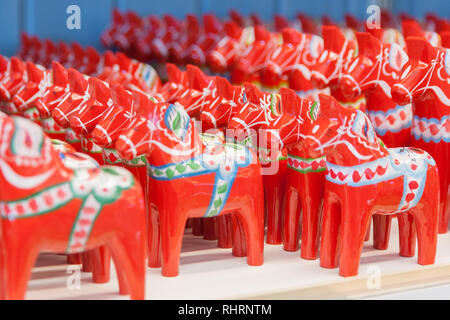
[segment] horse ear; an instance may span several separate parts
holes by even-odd
[[[124,107],[126,108],[131,106],[133,101],[131,92],[126,90],[120,83],[115,83],[111,85],[111,96],[113,101],[115,105]]]
[[[360,25],[360,21],[353,15],[348,13],[345,16],[346,26],[349,28],[356,30],[358,30]]]
[[[16,57],[12,57],[10,61],[11,65],[11,71],[13,72],[22,73],[25,71],[26,67],[25,63],[23,61]]]
[[[226,21],[224,25],[224,30],[228,37],[232,38],[236,40],[239,40],[241,36],[243,31],[242,29],[236,22],[232,21]]]
[[[72,48],[75,58],[75,59],[77,62],[81,62],[83,60],[85,53],[85,51],[81,45],[77,42],[73,42],[72,44]]]
[[[442,46],[444,48],[450,48],[450,31],[444,31],[440,33]]]
[[[155,101],[154,101],[146,94],[142,92],[137,91],[133,91],[132,94],[132,99],[135,106],[135,108],[138,114],[144,116],[145,118],[148,114],[156,105]]]
[[[187,32],[191,33],[192,34],[199,34],[200,32],[200,23],[198,18],[197,15],[192,14],[188,14],[187,16],[186,14],[186,24]]]
[[[4,73],[7,70],[8,66],[8,61],[4,56],[0,55],[0,73]]]
[[[105,105],[106,105],[111,96],[111,92],[109,87],[107,83],[99,79],[94,77],[90,77],[88,81],[89,85],[89,90],[90,96],[95,98],[96,100]]]
[[[116,55],[117,64],[118,64],[121,70],[128,72],[130,71],[131,63],[131,59],[121,52],[117,52]]]
[[[104,66],[108,67],[112,67],[113,66],[117,63],[117,59],[115,54],[111,51],[106,51],[104,54],[104,63],[103,61]]]
[[[26,32],[21,32],[21,38],[22,46],[27,47],[30,45],[30,38]]]
[[[322,28],[322,36],[324,40],[324,49],[327,50],[338,53],[339,52],[340,52],[343,47],[346,40],[345,36],[343,35],[338,27],[334,25],[323,25]]]
[[[244,18],[238,11],[234,10],[230,10],[229,13],[229,15],[233,22],[235,22],[238,26],[243,27],[245,26],[245,20]]]
[[[341,106],[339,102],[333,97],[332,96],[320,93],[319,96],[320,109],[319,113],[319,117],[324,117],[329,119],[331,118],[335,118],[339,117],[339,116],[345,108]]]
[[[233,99],[234,93],[234,88],[227,79],[219,76],[216,76],[216,80],[217,94],[222,97],[229,100]]]
[[[90,46],[89,45],[86,49],[86,54],[88,58],[89,63],[93,64],[97,64],[100,60],[100,53],[94,48]]]
[[[413,20],[405,19],[403,20],[402,21],[402,31],[405,38],[413,36],[414,37],[423,37],[425,36],[424,32],[417,21]]]
[[[260,99],[264,97],[264,95],[258,88],[255,84],[251,83],[245,83],[244,85],[245,89],[245,93],[247,100],[248,101],[252,103],[258,104],[260,100]]]
[[[366,56],[370,58],[374,58],[380,53],[382,46],[379,40],[378,40],[373,36],[369,33],[365,32],[356,32],[356,36],[358,44],[358,48],[359,54],[365,55]]]
[[[121,11],[116,8],[114,8],[112,13],[113,17],[113,24],[116,26],[120,25],[124,23],[124,18]]]
[[[81,73],[77,70],[73,68],[69,68],[68,71],[68,75],[69,83],[71,91],[81,95],[83,95],[87,89],[88,85],[88,82]]]
[[[333,21],[329,15],[323,14],[325,15],[322,15],[321,19],[322,21],[322,25],[332,26],[331,25],[337,26],[335,22]]]
[[[38,83],[43,79],[44,75],[44,71],[40,69],[33,63],[29,61],[26,64],[27,75],[30,82]]]
[[[301,42],[302,35],[303,34],[298,31],[292,28],[285,28],[281,31],[282,35],[284,44],[285,43],[289,43],[293,45],[297,45],[298,44]]]
[[[260,41],[267,42],[270,40],[271,34],[263,25],[257,25],[254,27],[255,41]]]
[[[254,13],[253,12],[250,16],[250,18],[252,22],[253,26],[261,26],[263,25],[263,21],[261,19],[258,14]]]
[[[307,15],[303,13],[299,13],[298,15],[297,13],[297,18],[300,22],[302,27],[302,32],[307,33],[313,34],[317,34],[317,26],[313,19]]]
[[[384,29],[382,28],[368,28],[367,24],[365,24],[365,28],[366,32],[370,33],[371,35],[380,41],[384,40],[383,39]]]
[[[409,58],[409,59],[417,61],[424,61],[424,57],[426,56],[426,48],[429,43],[428,42],[425,38],[419,37],[408,37],[406,40],[407,51]]]
[[[168,77],[168,81],[171,82],[181,84],[183,83],[184,73],[174,64],[170,63],[166,63],[166,68]]]
[[[66,70],[59,62],[53,61],[52,64],[53,84],[57,86],[64,87],[68,84],[68,75]]]
[[[222,27],[222,25],[215,15],[213,14],[204,14],[203,16],[204,32],[208,34],[208,33],[217,34],[221,31]]]
[[[45,45],[46,49],[48,55],[50,55],[57,52],[57,47],[55,43],[51,40],[50,39],[46,39],[45,41]]]
[[[186,73],[188,81],[189,87],[192,89],[196,90],[201,91],[208,86],[209,82],[206,75],[201,71],[201,69],[196,66],[190,65],[188,64],[186,68]]]
[[[275,13],[274,20],[274,26],[276,31],[281,31],[285,28],[289,28],[289,22],[285,17],[284,15],[276,14]]]
[[[289,113],[293,115],[299,115],[301,111],[302,99],[298,96],[294,90],[287,88],[281,88],[280,91],[282,106],[282,111],[285,112]]]

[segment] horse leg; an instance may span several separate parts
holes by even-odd
[[[93,276],[93,283],[107,283],[110,279],[110,270],[111,256],[110,251],[108,247],[103,245],[99,247],[92,250],[92,254]]]
[[[338,265],[338,260],[340,249],[340,236],[342,208],[339,199],[333,196],[329,193],[325,193],[323,208],[323,216],[321,237],[320,250],[319,252],[320,256],[320,266],[326,268],[336,268]]]
[[[375,249],[382,250],[386,250],[388,247],[390,235],[390,232],[392,216],[388,215],[373,215],[373,245]]]
[[[416,227],[414,221],[414,216],[406,211],[401,213],[397,214],[399,230],[399,244],[400,256],[408,257],[412,257],[415,253],[416,239]]]
[[[237,214],[233,212],[232,217],[233,243],[232,252],[233,256],[239,257],[243,257],[247,255],[247,246],[246,239],[244,233],[244,229],[240,219],[238,219]]]
[[[203,218],[192,218],[192,234],[195,236],[199,236],[203,235],[203,221],[202,223]]]
[[[250,202],[249,207],[245,210],[241,209],[236,215],[241,222],[243,227],[247,246],[247,264],[254,266],[258,266],[263,264],[264,238],[264,195],[262,189],[258,191],[256,187],[254,194],[250,196],[249,200]]]
[[[203,218],[203,238],[206,240],[216,240],[218,239],[215,226],[215,221],[213,217],[208,217],[210,218]]]
[[[301,213],[301,209],[299,201],[299,195],[297,190],[293,187],[288,187],[287,189],[284,208],[285,212],[284,226],[283,241],[285,251],[297,251],[299,247],[299,225]]]
[[[439,202],[440,198],[439,191],[439,187],[437,183],[438,179],[438,174],[437,167],[428,169],[427,180],[420,202],[413,208],[409,210],[413,214],[418,238],[418,263],[424,265],[433,264],[435,260],[437,241],[437,236],[439,224]]]
[[[150,208],[148,223],[148,247],[149,251],[148,260],[148,266],[151,268],[157,268],[161,267],[161,240],[159,220],[159,214],[157,208]]]
[[[187,217],[181,214],[177,214],[176,207],[172,207],[170,211],[166,208],[160,211],[160,227],[162,247],[162,275],[168,277],[176,277],[179,273],[179,263],[185,224]]]
[[[356,192],[352,192],[347,189],[341,199],[342,207],[342,219],[341,224],[342,228],[341,243],[341,253],[339,263],[339,274],[344,277],[357,275],[358,273],[360,258],[364,242],[364,238],[372,215],[372,209],[366,204],[368,200],[364,196],[365,190],[359,190]]]
[[[109,246],[117,271],[119,282],[120,293],[124,294],[127,290],[130,294],[130,298],[134,300],[141,300],[145,299],[145,281],[146,269],[145,260],[146,256],[145,233],[143,229],[139,239],[136,239],[136,235],[129,235],[113,238],[110,242]]]
[[[35,244],[35,239],[26,239],[26,237],[20,237],[20,235],[14,235],[18,237],[19,241],[7,241],[4,237],[0,246],[2,254],[0,269],[2,274],[0,280],[2,280],[1,287],[2,291],[0,295],[2,299],[13,300],[23,300],[25,297],[28,281],[31,275],[31,272],[37,258],[39,251]]]
[[[282,212],[281,207],[283,194],[282,193],[281,181],[273,179],[272,176],[264,176],[264,185],[266,190],[265,194],[266,198],[267,216],[267,232],[266,243],[274,245],[281,244],[282,242]],[[278,175],[273,175],[276,177]]]
[[[70,264],[82,264],[81,254],[77,253],[73,254],[68,254],[67,257],[67,263]]]
[[[232,218],[230,214],[224,214],[226,215],[221,215],[216,217],[216,222],[218,226],[218,237],[219,235],[218,243],[218,247],[221,248],[231,248],[232,246],[232,224],[231,220]]]
[[[91,251],[89,250],[81,253],[82,267],[82,272],[92,272],[93,270],[91,255]]]

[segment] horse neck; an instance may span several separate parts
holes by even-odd
[[[0,159],[0,183],[2,186],[0,193],[0,199],[4,201],[13,200],[24,198],[54,185],[70,181],[73,176],[73,171],[63,165],[56,151],[52,150],[52,159],[45,165],[34,167],[22,167],[13,166],[2,159]],[[28,174],[23,175],[24,171]]]
[[[202,140],[197,129],[191,122],[190,135],[191,143],[182,148],[180,143],[176,141],[167,142],[167,138],[166,133],[158,129],[152,134],[151,141],[151,148],[147,155],[147,160],[150,165],[159,166],[180,162],[191,159],[201,154],[203,150]]]
[[[450,106],[450,99],[446,91],[441,88],[448,88],[449,75],[445,69],[445,50],[438,53],[437,58],[433,60],[425,75],[411,91],[421,91],[413,102],[415,107],[418,112],[426,110],[432,115],[448,115],[448,111]]]
[[[325,152],[326,158],[329,163],[339,166],[345,166],[345,167],[371,163],[372,162],[377,160],[383,158],[388,155],[388,151],[384,148],[377,150],[371,150],[365,149],[363,155],[366,157],[370,156],[370,158],[363,158],[357,152],[349,150],[346,145],[337,145],[330,149]],[[352,144],[351,141],[347,143]]]

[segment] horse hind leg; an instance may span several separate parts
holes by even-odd
[[[415,207],[410,209],[409,212],[413,215],[415,224],[417,230],[418,244],[418,263],[422,265],[434,264],[437,245],[437,238],[439,223],[439,202],[440,198],[438,180],[438,174],[436,166],[428,169],[427,180],[425,187],[425,189],[419,202]]]
[[[263,264],[264,238],[264,195],[261,187],[259,190],[256,186],[254,192],[249,195],[249,205],[247,208],[243,209],[236,213],[236,217],[242,224],[245,236],[247,248],[247,264],[254,266],[258,266]]]
[[[111,256],[110,251],[108,247],[103,245],[99,247],[92,250],[91,256],[92,260],[93,278],[93,283],[107,283],[110,279],[110,270]]]
[[[1,282],[0,287],[0,296],[2,299],[13,300],[23,300],[25,297],[28,281],[31,275],[31,272],[39,252],[38,248],[33,244],[36,239],[28,239],[21,237],[17,237],[21,239],[20,242],[12,244],[10,243],[6,243],[4,238],[0,248],[3,253],[0,262],[0,269],[3,273],[0,277]]]
[[[389,244],[390,232],[392,216],[388,215],[373,215],[373,245],[375,249],[382,250],[386,250]],[[370,223],[369,225],[368,232],[370,232]]]
[[[133,236],[135,237],[127,236],[118,237],[111,240],[109,245],[116,268],[118,276],[120,289],[120,293],[123,294],[129,291],[131,299],[136,300],[141,300],[145,299],[145,285],[146,263],[145,264],[146,252],[145,235],[144,230],[141,230],[136,242],[136,235]]]
[[[411,257],[415,255],[416,238],[417,238],[415,222],[414,221],[414,216],[408,212],[404,212],[397,214],[399,231],[399,242],[400,256],[407,257]]]

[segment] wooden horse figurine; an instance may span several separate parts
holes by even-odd
[[[25,79],[26,81],[26,64],[21,60],[13,56],[10,60],[10,64],[9,69],[4,77],[0,83],[0,101],[4,103],[5,105],[3,110],[8,114],[17,114],[18,110],[17,109],[12,101],[12,97],[20,90],[23,90]]]
[[[448,49],[434,47],[422,38],[409,37],[406,41],[410,60],[403,68],[402,74],[398,82],[392,88],[392,97],[400,106],[412,103],[414,112],[411,145],[425,150],[433,156],[437,163],[439,169],[440,185],[440,212],[439,233],[446,233],[448,228],[448,221],[450,214],[450,170],[447,162],[450,157],[450,122],[449,113],[450,101],[449,97],[450,87],[449,83],[450,75],[449,63],[450,59],[450,54]]]
[[[262,74],[262,85],[266,88],[271,88],[276,91],[281,87],[286,86],[296,91],[302,97],[313,97],[319,90],[315,88],[310,81],[311,75],[311,71],[315,66],[323,51],[323,39],[318,36],[299,32],[294,29],[291,28],[282,30],[283,44],[274,52]],[[325,91],[330,92],[327,87]]]
[[[240,131],[245,130],[247,134],[245,138],[250,138],[250,145],[256,150],[263,168],[267,170],[267,174],[263,174],[263,178],[265,195],[265,201],[267,213],[267,235],[266,242],[269,244],[282,244],[283,219],[282,208],[285,191],[285,181],[287,178],[287,166],[286,149],[282,147],[278,150],[267,149],[265,144],[260,145],[260,140],[263,139],[256,130],[266,121],[277,118],[280,112],[280,101],[279,96],[262,92],[253,84],[245,83],[245,93],[247,101],[234,115],[228,125],[228,129],[233,129],[227,132],[227,137],[234,133],[238,135],[238,139],[242,139]]]
[[[357,97],[363,93],[366,100],[367,113],[373,125],[378,136],[382,137],[384,143],[389,147],[409,146],[411,132],[412,120],[412,112],[411,103],[404,106],[398,106],[393,100],[391,94],[391,87],[399,80],[403,66],[408,60],[408,56],[398,44],[384,44],[368,33],[356,33],[359,51],[358,56],[349,63],[349,67],[346,74],[343,75],[339,85],[343,93],[350,99]]]
[[[217,90],[217,96],[220,97],[204,107],[200,116],[203,131],[214,129],[225,129],[237,111],[241,110],[246,102],[245,93],[245,87],[231,85],[227,79],[217,76],[215,81]]]
[[[266,108],[262,105],[251,108],[249,107],[242,112],[236,114],[230,122],[229,127],[236,130],[244,129],[244,124],[256,123],[251,127],[257,130],[265,130],[273,139],[277,140],[282,147],[287,149],[287,173],[278,180],[278,188],[283,190],[279,200],[284,207],[284,225],[280,224],[283,229],[282,238],[285,251],[297,251],[299,246],[299,228],[300,216],[302,211],[301,238],[301,257],[305,259],[314,259],[318,258],[319,234],[319,225],[325,178],[325,159],[322,153],[309,149],[305,144],[304,140],[315,138],[307,131],[313,129],[308,123],[314,121],[317,116],[318,103],[307,99],[300,99],[292,89],[281,88],[280,92],[281,96],[281,110],[274,114],[270,108]],[[248,88],[247,95],[251,100],[251,93],[248,92],[254,88]],[[275,145],[268,140],[267,145]],[[278,132],[278,134],[270,134],[270,132]],[[265,143],[263,140],[258,143]]]
[[[261,25],[259,25],[254,27],[254,41],[244,50],[230,73],[231,82],[234,84],[242,84],[245,82],[251,82],[260,85],[261,81],[261,73],[267,65],[270,58],[278,46],[278,34],[272,34]]]
[[[391,87],[399,80],[403,66],[408,60],[408,56],[397,43],[384,44],[368,33],[356,33],[359,51],[358,56],[351,61],[346,74],[342,78],[338,85],[349,100],[364,94],[366,102],[367,113],[377,134],[388,147],[394,147],[409,146],[413,116],[411,104],[400,106],[393,101],[391,94]],[[392,215],[374,215],[374,247],[378,249],[387,249],[389,238]]]
[[[52,64],[52,69],[51,73],[52,77],[52,85],[36,100],[35,105],[39,112],[41,123],[45,133],[51,138],[56,139],[65,140],[65,130],[55,122],[51,115],[51,111],[57,106],[59,106],[67,102],[71,95],[67,70],[59,63],[54,61]]]
[[[198,67],[191,65],[187,65],[186,72],[188,87],[186,91],[177,99],[176,103],[184,107],[189,116],[194,118],[199,119],[204,107],[211,103],[215,99],[220,99],[216,97],[215,78],[205,75]]]
[[[208,66],[213,72],[220,73],[224,73],[231,70],[239,58],[241,54],[249,44],[250,39],[249,35],[251,28],[243,29],[233,21],[228,21],[224,23],[225,38],[224,36],[217,44],[215,48],[208,53],[206,57]]]
[[[356,41],[347,40],[338,27],[334,25],[322,26],[322,34],[324,42],[324,52],[320,56],[317,64],[311,72],[311,81],[314,86],[318,88],[322,88],[329,87],[331,95],[344,105],[348,105],[357,108],[361,108],[364,112],[365,108],[365,100],[362,94],[354,99],[350,100],[343,95],[338,85],[346,71],[348,64],[356,54]]]
[[[149,225],[149,239],[161,239],[162,259],[162,275],[167,276],[178,276],[178,267],[184,228],[188,217],[211,217],[232,213],[234,234],[233,254],[240,256],[245,254],[242,249],[247,247],[248,265],[261,265],[263,261],[264,223],[264,202],[260,166],[255,154],[247,148],[231,143],[225,143],[218,137],[208,135],[202,137],[184,109],[176,104],[159,103],[146,118],[141,119],[133,125],[133,129],[120,136],[115,145],[121,158],[129,160],[144,152],[147,156],[147,167],[152,192],[150,194],[151,221],[159,221],[159,227]],[[151,245],[150,255],[158,255],[159,245]],[[242,230],[245,234],[245,240],[241,239]],[[157,262],[157,257],[151,259]]]
[[[372,215],[387,214],[408,213],[408,215],[397,215],[399,222],[400,256],[414,256],[416,233],[418,237],[418,263],[424,265],[433,264],[436,252],[439,205],[439,178],[438,169],[434,160],[428,153],[419,149],[405,147],[388,149],[377,136],[369,119],[364,113],[357,109],[343,107],[332,97],[320,99],[319,119],[314,130],[320,138],[308,142],[309,148],[319,151],[326,155],[326,178],[320,251],[320,266],[333,269],[339,265],[340,276],[352,276],[357,275],[365,235]]]
[[[73,170],[63,164],[59,153],[54,150],[50,141],[39,126],[24,118],[0,116],[0,177],[1,181],[0,196],[1,231],[0,236],[1,257],[0,261],[1,279],[0,293],[2,299],[23,299],[32,268],[39,252],[43,250],[60,253],[74,253],[104,245],[110,247],[117,269],[120,286],[130,291],[131,299],[143,299],[145,295],[145,215],[141,188],[130,173],[123,169],[112,167]]]

